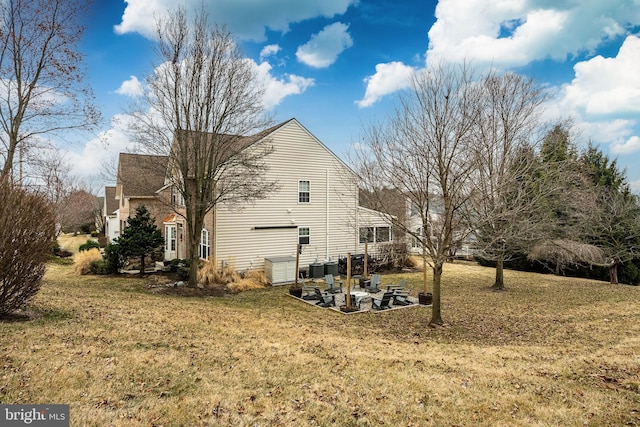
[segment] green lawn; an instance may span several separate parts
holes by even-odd
[[[445,327],[429,328],[430,307],[348,316],[293,300],[281,286],[218,298],[199,298],[151,294],[146,288],[148,280],[131,277],[75,276],[72,266],[50,265],[43,287],[31,307],[33,320],[0,322],[0,402],[5,403],[70,403],[72,426],[305,426],[309,425],[370,426],[423,426],[640,425],[640,288],[593,281],[506,271],[507,292],[492,292],[493,270],[466,263],[445,265],[442,307]],[[413,288],[421,281],[421,273],[404,274]],[[399,276],[384,276],[381,283],[398,282]]]

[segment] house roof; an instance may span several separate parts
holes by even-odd
[[[128,197],[154,197],[156,191],[163,186],[167,167],[168,157],[164,156],[149,155],[126,153],[120,153],[119,158],[118,175],[117,179],[118,185],[122,185],[122,193]]]
[[[226,134],[219,134],[216,138],[216,133],[206,132],[189,131],[183,130],[178,132],[183,136],[182,144],[178,145],[178,139],[174,138],[172,149],[173,156],[172,161],[176,161],[180,162],[187,161],[192,162],[188,159],[193,159],[193,151],[201,151],[202,158],[207,158],[213,154],[215,157],[214,161],[219,164],[226,162],[231,158],[267,136],[294,119],[288,120],[249,136]],[[212,144],[215,140],[216,149],[212,154],[211,150]]]
[[[110,215],[114,213],[119,207],[118,202],[115,197],[116,195],[116,186],[105,186],[105,192],[106,212],[103,213],[106,215]]]

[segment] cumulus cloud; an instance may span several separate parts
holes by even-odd
[[[144,92],[143,86],[136,76],[130,76],[130,79],[123,82],[120,87],[116,91],[116,93],[127,96],[134,97],[143,96]]]
[[[526,65],[533,61],[549,58],[563,60],[582,52],[590,52],[606,41],[624,34],[626,25],[640,25],[640,11],[635,0],[612,0],[605,2],[595,0],[577,3],[570,0],[560,0],[553,2],[542,0],[519,1],[499,0],[488,3],[484,0],[451,0],[439,2],[436,8],[436,21],[429,32],[428,59],[455,61],[471,60],[476,64],[488,64],[506,68]]]
[[[632,136],[632,137],[622,143],[614,143],[611,147],[611,152],[618,154],[624,154],[636,152],[640,151],[640,137],[636,136]]]
[[[367,86],[364,98],[356,103],[360,108],[368,107],[372,105],[381,98],[396,91],[404,89],[409,87],[411,83],[411,77],[416,70],[412,67],[406,65],[401,62],[393,62],[389,63],[376,64],[376,73],[365,78],[364,81]]]
[[[203,3],[211,18],[217,22],[225,23],[231,32],[240,38],[261,41],[265,39],[265,29],[283,32],[289,31],[289,24],[319,17],[331,18],[337,15],[344,14],[350,5],[356,4],[358,0],[282,0],[275,2],[248,0],[216,0]],[[195,10],[201,6],[201,0],[126,0],[127,4],[120,24],[114,27],[115,31],[120,34],[131,32],[137,32],[149,38],[153,37],[154,17],[165,15],[166,11],[181,6],[189,10]]]
[[[292,74],[288,74],[279,79],[272,75],[271,71],[272,69],[271,65],[266,62],[258,63],[251,61],[257,72],[259,79],[265,87],[264,104],[268,109],[272,109],[280,103],[287,96],[300,94],[304,92],[315,83],[314,79],[306,78]]]
[[[281,47],[277,44],[272,44],[264,46],[260,53],[260,60],[262,60],[267,57],[277,54],[281,49]]]
[[[353,41],[348,31],[349,25],[340,22],[336,22],[327,26],[317,34],[312,35],[311,39],[305,44],[299,47],[296,52],[296,56],[299,61],[312,67],[319,68],[325,68],[334,63],[341,52],[353,45]]]
[[[117,115],[112,118],[110,129],[100,132],[97,137],[87,142],[83,147],[82,151],[78,151],[64,150],[64,154],[72,166],[71,173],[75,176],[87,181],[91,181],[93,179],[107,168],[115,164],[119,153],[133,151],[134,145],[126,134],[127,122],[132,119],[126,115]]]
[[[591,116],[604,116],[614,114],[636,114],[640,112],[640,80],[637,73],[640,68],[640,38],[633,36],[628,36],[622,45],[616,57],[607,58],[597,56],[587,61],[579,62],[574,66],[575,76],[572,82],[563,88],[565,102]]]

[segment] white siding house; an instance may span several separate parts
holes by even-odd
[[[264,179],[277,182],[277,189],[271,192],[267,198],[240,205],[219,205],[206,215],[199,248],[200,257],[231,265],[240,271],[248,269],[264,270],[266,260],[295,258],[298,243],[302,245],[299,267],[304,268],[315,262],[335,261],[349,253],[363,252],[359,237],[359,221],[378,228],[383,239],[385,223],[375,211],[359,209],[357,176],[350,168],[296,120],[291,119],[247,139],[252,142],[246,150],[260,149],[262,144],[268,144],[273,150],[262,160],[269,166]],[[174,193],[169,178],[157,183],[159,177],[151,173],[142,174],[136,169],[139,164],[164,162],[166,171],[167,159],[157,155],[157,162],[142,162],[137,156],[121,154],[115,199],[119,199],[120,226],[123,226],[137,204],[152,205],[157,222],[165,237],[165,260],[188,257],[181,198]],[[390,239],[390,224],[386,225]],[[155,187],[149,188],[151,181]]]
[[[256,201],[250,205],[241,207],[219,206],[214,215],[215,240],[212,254],[219,262],[224,261],[234,265],[239,269],[250,268],[262,269],[266,258],[295,255],[297,244],[303,244],[299,265],[304,266],[316,261],[337,260],[337,257],[356,250],[358,243],[357,232],[358,196],[356,175],[334,154],[297,121],[292,119],[276,129],[261,142],[271,144],[274,150],[265,160],[269,167],[266,179],[278,181],[278,189],[266,199]]]

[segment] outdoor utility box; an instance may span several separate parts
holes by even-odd
[[[324,275],[331,274],[334,276],[338,276],[338,262],[326,262],[324,265]]]
[[[296,273],[295,257],[289,256],[284,256],[278,257],[265,258],[265,274],[272,284],[276,285],[294,282]]]
[[[316,279],[325,277],[324,276],[324,265],[321,263],[313,263],[309,265],[309,274],[311,279]]]

